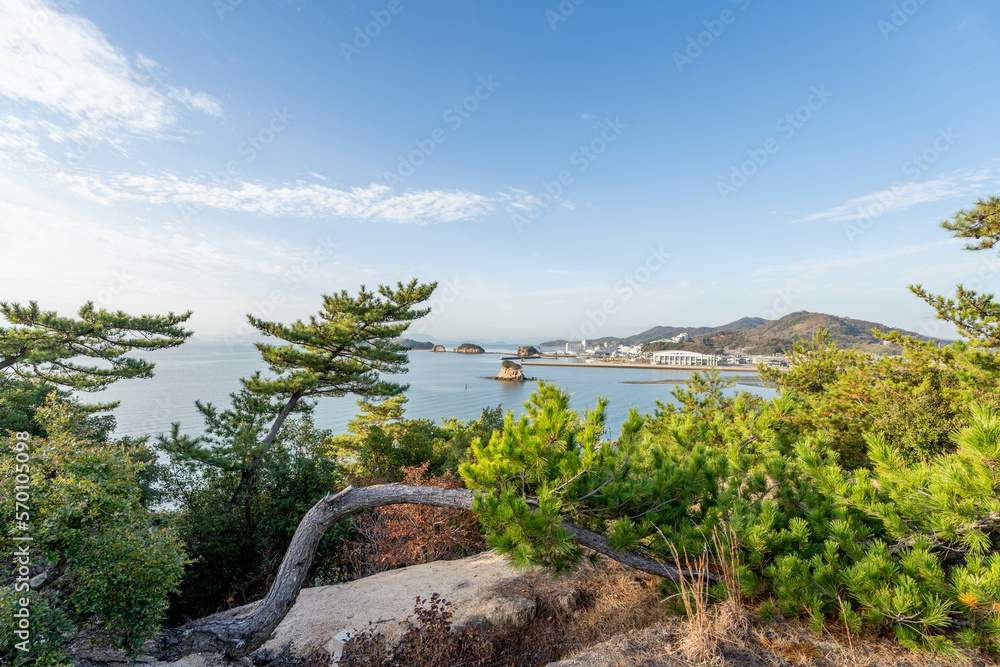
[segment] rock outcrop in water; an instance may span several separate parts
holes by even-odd
[[[499,380],[520,382],[527,381],[534,381],[536,378],[529,378],[525,377],[519,365],[510,361],[504,361],[503,366],[498,375],[487,379],[494,379]]]
[[[432,348],[431,352],[447,352],[446,348],[442,345],[436,345]]]
[[[481,347],[477,345],[470,343],[464,343],[457,348],[453,351],[460,353],[473,354],[482,354],[486,351]]]

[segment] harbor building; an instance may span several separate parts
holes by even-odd
[[[652,363],[659,365],[696,365],[715,366],[719,364],[719,357],[716,355],[708,355],[690,351],[680,350],[669,350],[667,351],[660,351],[652,353]]]

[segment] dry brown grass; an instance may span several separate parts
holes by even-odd
[[[698,664],[714,665],[719,662],[719,640],[714,609],[710,609],[707,593],[707,575],[709,564],[708,554],[702,554],[693,562],[685,551],[683,559],[671,543],[670,548],[673,554],[675,564],[679,572],[690,572],[690,575],[681,574],[678,580],[681,598],[685,609],[687,630],[677,643],[678,652],[685,659]]]
[[[531,572],[494,588],[492,594],[499,596],[535,597],[537,619],[526,628],[507,632],[498,642],[500,654],[493,665],[507,667],[534,667],[558,660],[564,656],[618,635],[646,627],[665,618],[658,590],[659,578],[623,567],[612,561],[602,561],[598,566],[583,566],[577,573],[564,579],[554,581]]]
[[[953,667],[957,665],[980,667],[1000,665],[1000,659],[977,651],[963,651],[958,657],[907,650],[891,639],[876,637],[851,637],[850,641],[845,633],[833,630],[819,637],[803,624],[781,620],[764,622],[751,615],[750,629],[742,639],[717,628],[717,654],[714,664],[720,667],[779,667],[806,665],[822,667]],[[622,634],[609,641],[582,651],[560,663],[559,667],[675,667],[699,664],[684,657],[683,649],[690,627],[687,619],[671,618],[643,630]]]

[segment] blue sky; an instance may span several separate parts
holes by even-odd
[[[775,317],[805,309],[878,321],[932,335],[952,335],[905,287],[914,282],[947,293],[958,283],[996,292],[1000,271],[996,256],[967,253],[936,224],[1000,186],[1000,133],[997,129],[1000,5],[984,0],[816,3],[751,0],[687,3],[573,1],[530,2],[216,0],[112,3],[6,0],[0,8],[0,297],[69,312],[90,298],[109,308],[148,312],[195,310],[191,325],[201,335],[246,338],[245,312],[290,321],[316,311],[323,293],[415,278],[440,281],[431,316],[413,329],[417,338],[534,341],[549,337],[625,335],[656,325],[717,325],[746,316]]]

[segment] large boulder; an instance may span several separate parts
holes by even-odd
[[[497,375],[495,379],[511,381],[525,381],[526,379],[520,367],[515,364],[507,365],[505,364]]]
[[[525,627],[535,619],[536,598],[511,586],[503,586],[505,593],[494,590],[524,574],[495,552],[485,553],[455,561],[442,561],[392,570],[347,583],[302,590],[291,610],[278,627],[273,638],[250,657],[258,663],[278,655],[286,648],[293,655],[303,656],[322,649],[338,658],[348,635],[371,628],[377,629],[391,642],[400,638],[405,628],[404,619],[412,615],[416,596],[426,600],[435,592],[453,605],[453,628],[459,629],[470,624],[488,625],[499,628]]]

